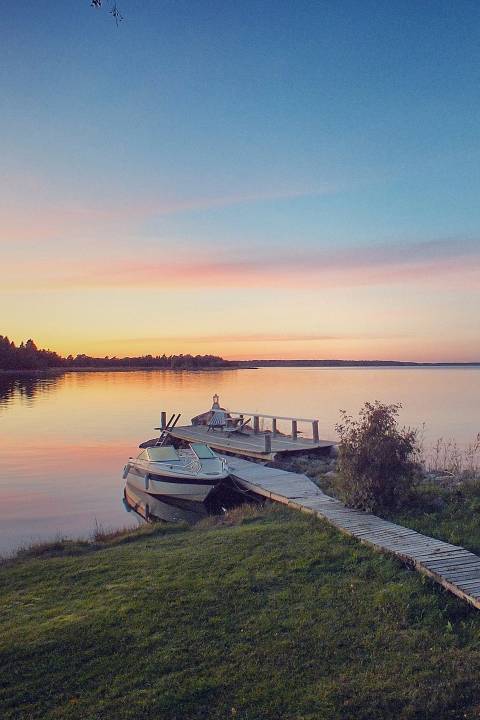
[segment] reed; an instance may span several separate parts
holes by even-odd
[[[446,473],[458,478],[470,479],[480,475],[480,433],[478,433],[475,439],[462,448],[452,439],[439,438],[433,445],[428,453],[424,462],[425,469],[429,472],[438,473]]]

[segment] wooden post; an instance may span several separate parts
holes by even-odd
[[[292,420],[292,439],[295,440],[297,439],[297,431],[298,433],[297,426],[297,420],[293,419],[295,420]]]
[[[317,443],[319,442],[319,427],[318,420],[314,420],[312,423],[313,437],[313,441]]]
[[[161,419],[160,426],[162,430],[165,429],[167,420],[166,419],[166,411],[162,411],[161,414]]]
[[[275,435],[277,434],[277,420],[278,419],[274,418],[272,420],[272,434]]]
[[[264,436],[264,445],[265,453],[271,453],[271,437],[270,433],[266,433]]]
[[[254,417],[254,433],[257,434],[259,433],[259,417],[260,416],[256,415]]]

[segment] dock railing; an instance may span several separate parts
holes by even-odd
[[[312,437],[314,442],[319,442],[319,423],[318,419],[292,417],[288,416],[270,415],[262,413],[230,410],[228,413],[240,416],[240,418],[251,417],[253,421],[253,430],[256,435],[260,432],[260,418],[267,419],[272,421],[272,434],[274,437],[277,433],[277,421],[289,421],[291,424],[291,436],[293,440],[296,440],[298,436],[298,422],[311,423],[312,427]]]
[[[251,419],[253,432],[254,434],[263,436],[264,444],[264,452],[268,454],[272,452],[272,440],[276,435],[286,438],[290,437],[294,442],[302,432],[298,427],[299,423],[306,424],[310,424],[312,428],[312,440],[314,444],[320,442],[319,433],[319,423],[318,419],[265,414],[266,413],[229,410],[227,414],[237,416],[241,424],[247,419]],[[178,421],[180,414],[175,417],[175,412],[167,422],[167,415],[166,411],[162,411],[159,430],[161,430],[161,435],[158,442],[168,435],[170,430],[173,430]],[[291,423],[291,432],[288,434],[283,431],[285,428],[284,422]],[[271,428],[266,429],[263,424],[263,420],[271,421]],[[283,428],[280,430],[277,425],[278,421]]]

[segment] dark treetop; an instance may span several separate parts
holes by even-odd
[[[0,335],[0,370],[46,370],[50,368],[59,368],[63,369],[76,368],[110,368],[114,367],[184,369],[229,367],[235,364],[213,355],[166,355],[156,356],[148,355],[137,357],[126,357],[122,358],[112,357],[97,358],[81,354],[74,356],[63,357],[51,350],[38,349],[34,341],[30,339],[22,343],[17,347],[9,338]]]

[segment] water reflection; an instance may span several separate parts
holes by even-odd
[[[207,507],[201,503],[196,503],[168,497],[168,501],[162,501],[135,488],[129,483],[126,483],[124,491],[124,504],[127,512],[133,511],[143,519],[148,522],[160,521],[169,522],[177,522],[184,521],[190,524],[194,524],[208,515]]]
[[[209,515],[222,515],[228,510],[247,502],[252,503],[261,501],[252,494],[242,491],[227,479],[220,484],[207,498],[205,502],[194,502],[170,496],[161,500],[140,490],[127,482],[124,489],[123,503],[127,512],[134,512],[141,518],[147,522],[161,521],[166,522],[178,522],[183,521],[189,524],[194,524]]]
[[[16,401],[21,401],[33,402],[37,396],[44,395],[55,390],[62,378],[62,375],[40,376],[36,375],[28,376],[29,375],[16,376],[0,373],[0,408]]]

